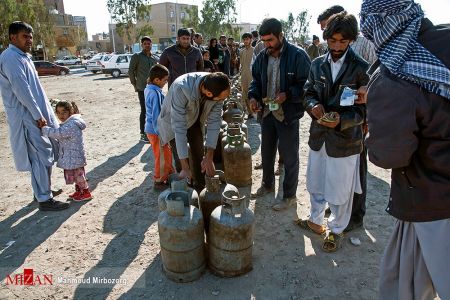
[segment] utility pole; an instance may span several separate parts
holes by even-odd
[[[175,22],[176,26],[175,31],[176,33],[178,29],[178,11],[177,13],[178,0],[176,0],[175,9]]]
[[[111,32],[111,37],[110,37],[112,40],[113,46],[113,50],[114,54],[116,52],[115,41],[114,34],[115,24],[112,24],[112,17],[110,14],[110,18]]]

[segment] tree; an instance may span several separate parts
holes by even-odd
[[[187,28],[193,28],[197,30],[199,28],[200,20],[198,14],[198,7],[196,6],[190,6],[192,7],[187,7],[185,10],[187,17],[182,19],[182,25]]]
[[[54,22],[43,2],[43,0],[26,0],[22,1],[12,0],[3,0],[0,6],[0,51],[6,48],[9,43],[8,26],[14,21],[21,20],[30,24],[34,30],[34,46],[41,45],[45,51],[46,45],[51,45],[54,40]]]
[[[138,41],[141,36],[153,34],[153,28],[149,25],[145,25],[138,27],[136,24],[138,20],[144,19],[150,12],[149,0],[107,0],[107,7],[112,19],[116,24],[117,34],[122,37],[127,44],[132,44]]]
[[[219,37],[219,35],[224,34],[235,38],[239,38],[239,29],[232,25],[236,23],[236,0],[203,0],[203,8],[200,13],[201,15],[201,19],[198,25],[198,29],[203,34],[205,38]]]
[[[291,11],[288,16],[287,20],[282,20],[283,30],[287,39],[295,43],[302,44],[308,39],[309,31],[309,24],[311,17],[307,10],[300,12],[295,18]]]

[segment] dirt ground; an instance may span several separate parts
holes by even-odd
[[[168,280],[162,272],[157,223],[158,214],[157,193],[152,190],[151,176],[153,161],[150,146],[139,141],[139,103],[127,77],[117,79],[85,73],[59,77],[45,77],[40,79],[49,97],[77,101],[87,125],[84,135],[88,161],[87,172],[94,199],[86,203],[72,203],[69,209],[61,212],[40,212],[33,201],[29,174],[15,171],[8,137],[4,106],[0,105],[0,183],[2,194],[0,201],[0,299],[258,299],[326,299],[332,297],[343,299],[377,299],[379,261],[394,221],[384,211],[389,193],[390,172],[369,164],[367,207],[364,228],[347,234],[342,249],[332,255],[321,251],[322,238],[304,231],[292,223],[296,217],[307,217],[309,210],[309,197],[304,184],[308,151],[307,140],[310,119],[306,116],[300,122],[300,170],[297,207],[284,212],[275,212],[270,207],[274,200],[270,195],[249,202],[256,218],[253,252],[253,271],[240,277],[227,279],[216,277],[208,271],[196,282],[181,284]],[[25,268],[34,270],[35,275],[53,275],[53,285],[22,286],[7,284],[6,275],[22,274]],[[253,119],[248,124],[254,164],[260,161],[260,127]],[[53,185],[65,188],[57,200],[64,200],[72,190],[72,186],[65,186],[62,170],[55,167],[53,173]],[[259,186],[262,173],[259,169],[253,173],[253,191]],[[115,280],[112,284],[93,284],[95,278]],[[361,246],[355,246],[349,242],[350,237],[360,238]]]

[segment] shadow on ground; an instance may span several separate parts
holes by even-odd
[[[81,202],[83,203],[72,202],[70,207],[66,210],[57,212],[43,212],[38,210],[38,206],[36,202],[32,202],[21,208],[15,213],[0,223],[0,245],[5,246],[9,241],[14,241],[14,244],[8,248],[0,252],[0,274],[2,281],[9,274],[13,273],[16,269],[22,265],[27,257],[32,252],[50,237],[62,224],[79,210],[84,205],[90,202]],[[91,190],[94,191],[99,183],[112,176],[132,159],[139,154],[144,144],[138,143],[123,154],[111,157],[103,163],[87,173]],[[33,196],[30,195],[30,201]]]

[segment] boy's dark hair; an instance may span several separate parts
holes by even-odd
[[[20,21],[15,21],[9,25],[9,31],[8,29],[9,37],[11,40],[11,35],[17,34],[21,31],[24,31],[28,33],[33,33],[33,29],[31,25],[27,23]]]
[[[258,32],[257,30],[253,30],[251,33],[252,36],[256,38],[258,38],[259,37]]]
[[[328,8],[319,15],[317,19],[317,23],[320,24],[320,22],[328,19],[333,15],[341,12],[346,10],[341,6],[339,5],[335,5]]]
[[[160,79],[160,80],[169,75],[169,71],[164,65],[160,64],[156,64],[152,66],[149,72],[149,78],[148,82],[152,84],[155,79]]]
[[[245,32],[242,36],[241,38],[243,39],[250,38],[251,39],[252,38],[252,34],[248,32]]]
[[[196,39],[200,37],[201,36],[203,35],[200,33],[195,33],[194,36]]]
[[[213,98],[218,96],[224,91],[229,89],[230,87],[230,83],[229,79],[227,75],[221,72],[215,72],[217,73],[212,73],[205,76],[203,80],[203,87],[205,88],[213,94]]]
[[[220,35],[219,39],[226,38],[226,35]]]
[[[140,41],[141,41],[141,45],[144,41],[150,41],[152,44],[152,41],[150,37],[148,36],[143,36]]]
[[[232,37],[228,37],[227,41],[233,40],[234,42],[234,38]]]
[[[313,42],[315,40],[319,40],[319,37],[315,35],[313,35]]]
[[[190,29],[184,28],[180,28],[179,30],[178,28],[177,37],[186,36],[191,36],[191,34],[189,30]]]
[[[340,33],[344,39],[355,41],[358,35],[358,24],[356,19],[354,15],[350,14],[349,15],[346,11],[342,11],[341,13],[335,14],[328,20],[326,29],[324,30],[323,35],[324,41],[330,38],[336,33]]]
[[[210,51],[205,49],[206,50],[202,50],[201,54],[202,52],[202,56],[207,53],[210,53]]]
[[[259,29],[259,35],[262,36],[272,34],[277,37],[281,34],[282,30],[282,26],[281,22],[277,19],[273,18],[267,18],[263,20],[261,25]]]

